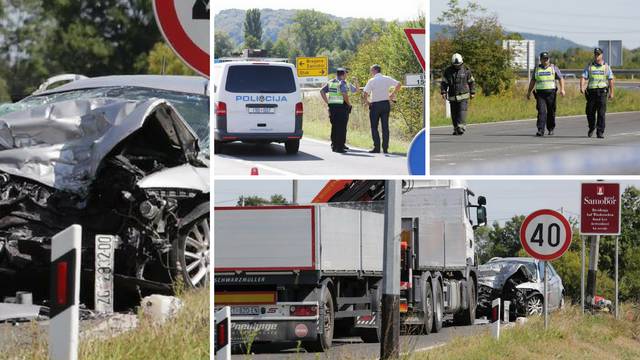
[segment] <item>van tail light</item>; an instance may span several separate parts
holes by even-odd
[[[300,305],[298,306],[291,306],[290,309],[290,316],[315,316],[319,313],[317,312],[318,308],[316,305]]]
[[[304,103],[300,102],[296,104],[295,111],[295,115],[298,116],[302,116],[304,111],[303,108],[303,104]]]
[[[222,102],[216,102],[215,109],[215,111],[216,115],[221,116],[226,116],[227,114],[227,107],[226,103]]]

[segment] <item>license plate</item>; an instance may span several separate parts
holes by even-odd
[[[275,107],[250,107],[248,108],[247,109],[249,114],[275,114]]]
[[[256,306],[235,306],[231,307],[231,314],[234,315],[238,316],[249,315],[259,315],[260,313],[260,307]]]
[[[113,287],[114,253],[116,241],[116,237],[111,235],[95,235],[95,285],[94,290],[95,300],[94,304],[96,313],[113,313],[113,298],[114,300]]]

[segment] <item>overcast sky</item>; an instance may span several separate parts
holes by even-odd
[[[562,209],[567,217],[579,218],[579,211],[580,181],[570,180],[476,180],[468,182],[468,187],[478,195],[484,195],[487,199],[487,209],[490,223],[497,219],[501,224],[515,215],[527,215],[536,210],[545,208],[558,210]],[[215,201],[215,206],[235,206],[239,195],[256,195],[267,198],[274,194],[284,195],[287,199],[291,199],[292,189],[292,181],[266,180],[262,181],[250,180],[219,180],[214,183]],[[301,181],[299,183],[299,203],[309,203],[327,181]],[[631,184],[640,187],[640,180],[634,181],[622,181],[622,190]]]
[[[240,9],[260,8],[283,9],[311,9],[341,17],[374,18],[381,18],[387,20],[398,20],[403,21],[416,19],[419,13],[426,14],[427,0],[400,0],[391,2],[379,0],[362,1],[348,0],[321,0],[317,1],[287,0],[213,0],[213,12],[216,14],[221,10],[233,8]]]
[[[480,0],[479,3],[490,12],[497,14],[501,23],[510,31],[526,32],[563,37],[586,46],[595,46],[599,40],[623,40],[623,46],[631,49],[640,47],[640,20],[638,7],[640,3],[636,0],[609,0],[553,1],[509,0]],[[435,22],[445,8],[448,0],[430,0],[430,16],[431,22]],[[468,0],[460,1],[466,4]]]

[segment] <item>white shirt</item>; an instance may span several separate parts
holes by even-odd
[[[388,101],[390,92],[389,93],[389,89],[398,85],[399,83],[398,81],[388,76],[377,73],[374,77],[369,80],[363,90],[366,93],[370,93],[370,102]]]

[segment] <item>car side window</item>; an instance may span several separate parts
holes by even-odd
[[[543,282],[544,280],[544,263],[543,261],[539,261],[538,263],[539,277]]]

